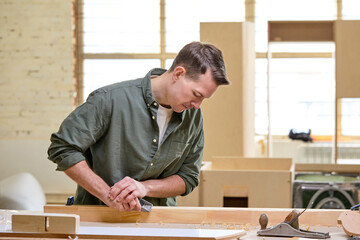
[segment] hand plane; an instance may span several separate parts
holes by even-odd
[[[330,238],[329,233],[316,232],[312,231],[303,230],[299,228],[299,223],[298,218],[306,209],[299,213],[298,211],[294,210],[286,217],[284,222],[282,222],[277,225],[272,227],[266,228],[268,221],[268,216],[264,213],[260,215],[259,221],[261,228],[257,233],[258,235],[263,236],[267,236],[290,237],[297,237],[306,238],[323,239]]]
[[[149,202],[141,198],[139,198],[139,200],[141,207],[141,212],[150,212],[152,208],[153,205]]]

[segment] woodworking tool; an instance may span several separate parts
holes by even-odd
[[[329,233],[326,233],[310,231],[300,229],[298,220],[299,216],[307,209],[305,209],[300,213],[294,210],[286,217],[284,222],[282,222],[275,226],[267,228],[266,227],[268,220],[268,216],[265,214],[261,214],[259,221],[261,228],[257,233],[258,235],[263,236],[268,236],[289,237],[312,238],[319,239],[323,239],[330,238]]]
[[[141,198],[139,198],[139,200],[141,207],[141,212],[150,212],[152,208],[153,205],[149,202]]]
[[[360,240],[360,236],[349,236],[351,237],[347,240]]]

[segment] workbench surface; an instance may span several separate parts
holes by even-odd
[[[197,224],[180,224],[158,223],[109,223],[85,222],[81,222],[81,226],[103,226],[125,228],[134,228],[140,231],[144,228],[156,228],[161,230],[161,228],[194,229],[214,229],[243,230],[247,233],[239,239],[248,240],[273,240],[290,239],[287,237],[283,238],[279,237],[270,237],[258,236],[256,232],[260,229],[260,225],[250,224],[211,224],[207,223]],[[314,226],[300,225],[300,229],[311,231],[324,232],[329,232],[331,237],[330,240],[344,240],[349,238],[344,232],[341,226],[332,227],[318,226]]]
[[[135,232],[141,235],[143,231],[148,233],[152,231],[153,233],[166,232],[164,228],[171,229],[176,232],[178,228],[186,236],[186,232],[193,232],[200,229],[210,232],[216,230],[227,230],[230,232],[236,230],[239,232],[243,231],[247,233],[239,238],[245,240],[275,240],[290,239],[287,237],[270,237],[258,236],[257,232],[260,228],[258,221],[261,212],[266,212],[269,216],[269,227],[273,226],[283,221],[285,216],[293,209],[253,209],[245,208],[241,209],[237,208],[170,208],[154,207],[150,214],[133,212],[120,214],[112,209],[101,207],[80,207],[76,206],[70,208],[61,206],[59,211],[53,208],[45,208],[46,212],[56,212],[78,214],[80,215],[80,233],[84,228],[92,230],[96,229],[105,228],[109,230],[114,229],[115,232]],[[309,209],[299,218],[300,224],[300,229],[319,232],[329,232],[331,237],[330,240],[344,240],[348,238],[341,226],[337,224],[337,216],[345,210],[317,210]],[[0,227],[0,239],[24,239],[24,237],[19,238],[15,235],[9,236],[4,235],[4,229]],[[118,239],[137,239],[141,240],[147,238],[135,237],[124,238],[124,236]],[[38,236],[25,239],[52,239]],[[64,237],[63,235],[63,239],[70,239],[75,236]],[[101,216],[104,221],[95,220]],[[190,239],[203,239],[198,236]],[[104,235],[97,238],[106,239]],[[78,239],[86,239],[81,237]]]
[[[290,239],[287,237],[266,237],[257,235],[257,231],[259,230],[259,226],[249,225],[231,225],[231,224],[220,226],[222,225],[198,224],[197,225],[191,224],[167,224],[161,223],[157,224],[151,223],[143,223],[139,224],[133,223],[110,223],[88,222],[81,222],[81,227],[88,227],[92,228],[101,227],[113,227],[118,229],[123,232],[133,228],[137,232],[146,231],[149,229],[155,229],[160,232],[162,228],[178,229],[183,232],[185,232],[181,229],[210,229],[214,230],[223,229],[242,229],[247,233],[239,239],[248,240],[279,240]],[[348,239],[347,235],[346,235],[341,227],[334,227],[312,226],[301,225],[300,228],[305,229],[312,231],[329,232],[332,240],[344,240]],[[17,237],[0,237],[0,239],[4,240],[13,239],[24,239],[24,237],[19,238]],[[52,238],[26,238],[30,240],[39,239],[54,239]]]

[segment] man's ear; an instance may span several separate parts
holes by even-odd
[[[174,70],[172,75],[173,81],[176,81],[185,76],[186,72],[186,69],[182,66],[177,66]]]

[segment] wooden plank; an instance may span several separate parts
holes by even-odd
[[[228,78],[232,86],[227,86],[219,87],[216,94],[202,104],[202,112],[205,120],[204,122],[205,144],[203,159],[210,162],[212,156],[222,156],[226,155],[237,156],[255,156],[255,142],[248,139],[254,139],[254,79],[255,69],[254,24],[249,22],[222,22],[218,23],[200,23],[200,41],[211,43],[218,47],[223,53]],[[230,108],[223,106],[235,106]]]
[[[285,171],[290,172],[292,168],[292,158],[254,158],[256,157],[249,158],[234,156],[230,156],[220,157],[216,156],[211,159],[212,164],[211,165],[211,170],[240,170],[249,171],[247,170],[269,171],[273,170],[278,171]]]
[[[27,232],[27,233],[31,232],[38,233],[57,233],[74,234],[78,232],[80,224],[80,219],[78,215],[70,214],[60,214],[52,213],[54,214],[49,213],[45,214],[41,213],[29,213],[25,214],[12,214],[12,231],[22,233]]]
[[[173,223],[196,224],[206,223],[213,224],[258,224],[259,217],[262,213],[266,213],[269,217],[269,224],[273,225],[282,222],[293,209],[265,208],[242,208],[190,207],[162,207],[154,206],[150,213],[138,212],[123,212],[104,206],[91,206],[77,205],[72,206],[46,205],[43,212],[50,213],[59,213],[76,214],[80,216],[81,221],[94,222],[133,223]],[[309,209],[302,214],[299,220],[301,224],[325,226],[337,226],[337,217],[346,210]]]
[[[293,166],[291,158],[253,158],[237,157],[213,157],[211,163],[210,168],[201,170],[199,190],[200,188],[200,200],[202,206],[211,207],[224,207],[223,199],[229,192],[228,186],[232,186],[232,189],[240,193],[237,197],[248,197],[248,207],[254,208],[257,207],[283,207],[287,208],[291,207],[292,201],[292,186]],[[234,197],[232,190],[231,196]],[[247,195],[243,196],[245,192]]]
[[[360,57],[359,59],[360,51],[360,21],[336,21],[335,28],[336,50],[336,98],[360,98]]]
[[[213,229],[187,229],[165,228],[142,228],[137,230],[139,231],[134,231],[134,228],[102,227],[83,227],[78,235],[84,238],[92,238],[97,235],[106,236],[106,238],[112,237],[116,238],[120,237],[124,237],[124,239],[128,239],[129,237],[133,237],[137,239],[180,239],[201,239],[205,240],[228,239],[232,239],[240,237],[246,234],[244,230],[227,230],[219,229],[221,230]]]
[[[41,216],[27,215],[12,215],[12,230],[15,232],[45,232],[46,221],[45,217]]]
[[[333,57],[333,53],[331,52],[316,52],[302,53],[298,53],[290,52],[292,53],[286,52],[272,52],[271,54],[271,58],[331,58]],[[268,58],[267,52],[257,52],[256,54],[256,58]]]
[[[201,181],[200,191],[203,193],[200,195],[203,206],[216,207],[220,207],[224,206],[223,202],[224,196],[223,186],[228,185],[237,185],[240,187],[247,186],[248,190],[248,207],[254,208],[259,207],[273,207],[278,208],[282,207],[287,208],[291,207],[291,198],[292,186],[291,182],[292,178],[292,172],[283,170],[276,171],[274,170],[269,171],[259,170],[205,170],[207,171],[202,171],[200,183]]]
[[[12,232],[0,233],[0,237],[14,237],[51,238],[67,238],[70,236],[74,238],[77,237],[81,239],[126,239],[149,240],[154,240],[161,239],[166,240],[170,239],[181,240],[195,239],[208,240],[220,240],[235,239],[245,235],[247,233],[243,230],[208,229],[195,229],[173,228],[145,228],[123,227],[114,227],[92,226],[91,227],[83,226],[77,234],[69,235],[63,233],[56,234],[50,233],[16,233]]]
[[[297,42],[312,41],[334,41],[333,27],[334,23],[333,21],[268,21],[268,42],[277,41]]]
[[[223,196],[226,197],[247,197],[248,195],[248,186],[244,186],[230,185],[223,185]]]
[[[353,173],[360,174],[360,165],[350,164],[304,164],[296,163],[295,166],[295,171],[298,172],[328,172],[347,173]]]

